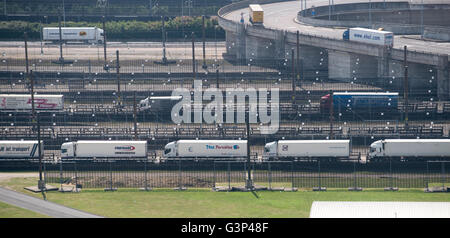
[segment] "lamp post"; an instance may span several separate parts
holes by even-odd
[[[40,27],[40,44],[41,52],[40,50],[41,56],[44,52],[43,51],[43,44],[42,39],[43,35],[42,28],[42,22],[41,20],[39,25]]]
[[[421,37],[423,40],[424,30],[424,7],[423,0],[421,2]]]
[[[102,17],[103,34],[104,53],[104,70],[109,72],[109,67],[107,63],[107,44],[106,33],[105,20],[105,16]]]
[[[205,43],[205,17],[203,14],[202,19],[202,45],[203,59],[203,63],[202,67],[203,69],[207,69],[206,60]]]
[[[405,108],[404,106],[405,120],[405,126],[407,129],[409,125],[408,122],[408,110],[409,110],[408,106],[409,102],[408,97],[409,90],[408,79],[408,72],[407,53],[407,47],[405,44],[404,49],[404,60],[403,64],[404,68],[404,100]]]
[[[246,122],[247,140],[247,172],[246,189],[249,190],[253,190],[254,188],[251,176],[251,169],[250,150],[250,108],[250,103],[246,114]]]
[[[34,81],[33,72],[31,69],[30,74],[30,81],[31,89],[30,87],[31,100],[31,104],[32,108],[31,112],[31,116],[33,127],[33,129],[36,125],[37,133],[38,146],[39,166],[39,175],[38,188],[42,193],[44,200],[46,200],[45,189],[46,189],[45,182],[42,178],[42,160],[41,141],[40,126],[39,113],[36,120],[35,104],[34,95]]]
[[[369,28],[372,28],[372,19],[371,4],[371,0],[369,0]]]

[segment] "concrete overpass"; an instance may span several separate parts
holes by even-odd
[[[416,36],[395,35],[394,47],[390,49],[374,45],[345,41],[341,40],[345,28],[320,27],[298,23],[297,15],[300,10],[300,1],[270,0],[250,0],[236,3],[226,6],[219,10],[219,25],[226,30],[226,51],[225,56],[246,64],[255,64],[262,62],[288,67],[293,65],[291,51],[297,52],[296,45],[298,39],[299,45],[299,67],[303,71],[328,71],[328,78],[347,82],[358,81],[369,81],[375,84],[386,85],[390,88],[399,90],[403,87],[404,69],[403,65],[404,53],[404,46],[407,46],[408,75],[410,91],[426,87],[433,88],[434,93],[441,101],[450,99],[449,66],[450,42],[425,41]],[[264,26],[252,26],[248,20],[248,7],[250,3],[261,4],[265,12]],[[309,0],[306,8],[317,7],[328,5],[328,0]],[[362,2],[360,0],[343,0],[338,4]],[[447,0],[438,0],[437,4],[447,3]],[[240,23],[241,15],[244,19],[244,24]],[[382,2],[385,0],[372,0],[372,2]]]

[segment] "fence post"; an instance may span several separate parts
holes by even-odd
[[[429,190],[428,184],[430,179],[429,168],[429,163],[427,160],[426,165],[427,176],[426,183],[426,191],[430,191]]]
[[[444,191],[445,187],[445,177],[444,179],[445,173],[445,168],[444,163],[445,162],[441,161],[441,174],[442,188]]]
[[[182,188],[181,183],[181,161],[179,158],[179,164],[178,162],[179,168],[178,175],[179,185],[179,189],[181,189]]]
[[[228,190],[231,190],[231,180],[230,167],[230,163],[232,163],[228,161],[227,165],[228,171],[228,175],[227,173],[228,177]]]
[[[391,157],[389,161],[390,163],[389,162],[390,167],[389,165],[390,173],[391,187],[392,190],[394,188],[393,184],[393,180],[392,167],[392,159]]]
[[[216,161],[213,161],[213,168],[214,172],[213,177],[213,190],[215,190],[216,186]]]
[[[292,160],[291,162],[291,187],[293,192],[294,190],[294,171],[293,166],[294,162]]]
[[[272,179],[272,174],[271,167],[271,163],[272,162],[268,161],[268,165],[269,179],[269,190],[272,190],[272,185],[271,187]]]
[[[354,167],[353,165],[354,169],[354,188],[356,189],[357,188],[356,173],[356,163],[353,163]]]
[[[46,167],[46,163],[44,160],[43,164],[44,172],[44,184],[48,183],[47,182],[47,174]]]
[[[148,159],[144,160],[144,165],[145,173],[144,171],[145,179],[145,188],[146,192],[149,188],[148,186],[147,175],[147,160]]]
[[[62,163],[62,159],[60,159],[60,167],[59,165],[60,169],[59,167],[60,171],[60,188],[62,191],[63,177]]]
[[[78,189],[78,185],[77,176],[78,178],[77,169],[76,162],[74,163],[75,175],[75,190],[77,193]]]
[[[112,182],[112,163],[113,162],[109,161],[109,165],[110,179],[110,191],[114,190],[113,189]]]
[[[320,158],[318,161],[318,174],[319,172],[318,177],[318,181],[319,191],[321,191],[321,171],[320,162]]]

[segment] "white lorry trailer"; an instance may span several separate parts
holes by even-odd
[[[413,159],[421,159],[444,158],[450,158],[450,139],[387,139],[383,140],[379,140],[374,142],[370,145],[370,149],[369,156],[371,161],[385,159],[389,158],[398,159],[402,159],[407,160],[408,158]]]
[[[95,27],[61,27],[61,37],[62,41],[66,42],[73,41],[77,42],[94,43],[103,44],[104,37],[103,35],[104,33],[102,29]],[[59,42],[60,38],[60,31],[59,27],[44,27],[43,30],[42,37],[43,41]]]
[[[107,159],[111,158],[118,159],[147,158],[147,141],[93,141],[88,140],[84,141],[71,142],[63,143],[61,147],[61,159],[92,159],[103,158]]]
[[[23,141],[7,140],[3,140],[5,141],[0,141],[0,159],[30,159],[39,158],[38,141]],[[41,142],[41,153],[43,156],[44,152],[44,149],[42,141]]]
[[[280,159],[311,158],[348,158],[350,155],[350,140],[280,140],[272,142],[266,144],[264,150],[264,158],[269,160],[274,159]]]
[[[235,159],[241,158],[243,159],[247,157],[247,140],[179,140],[168,143],[165,147],[163,157],[166,159],[185,159],[189,158],[193,159],[204,158],[226,158],[224,159],[237,158]]]
[[[393,47],[394,41],[394,35],[392,32],[362,28],[350,28],[344,32],[343,35],[343,39],[346,40],[358,42],[383,46],[389,47]]]
[[[31,95],[27,94],[0,94],[0,110],[32,110],[32,104]],[[35,94],[34,97],[35,109],[40,110],[62,110],[64,107],[64,95],[47,95]]]

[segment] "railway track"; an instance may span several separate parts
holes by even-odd
[[[94,122],[117,121],[132,121],[134,113],[133,104],[132,106],[129,101],[124,105],[118,108],[117,104],[100,104],[96,103],[88,104],[82,104],[66,103],[64,110],[58,110],[40,111],[40,116],[44,125],[54,123],[61,124],[70,124],[76,122],[85,122],[90,123]],[[321,112],[319,103],[294,104],[286,102],[281,102],[275,109],[279,111],[281,121],[320,121],[324,122],[329,121],[329,114]],[[450,113],[450,102],[438,102],[434,103],[426,102],[409,103],[408,110],[410,120],[434,120],[445,119]],[[376,120],[401,120],[405,111],[404,104],[400,102],[397,110],[385,111],[378,111],[334,112],[334,121],[342,120],[351,121]],[[148,110],[141,110],[137,109],[137,122],[160,121],[164,121],[171,120],[171,112],[172,108],[161,108],[155,107]],[[8,126],[12,123],[18,125],[29,122],[30,118],[30,110],[2,110],[0,113],[0,125]],[[244,105],[236,104],[230,107],[225,104],[221,107],[225,117],[227,111],[242,113],[249,110],[249,105]],[[258,108],[265,108],[269,113],[272,111],[271,104],[259,105]],[[194,103],[190,107],[192,114],[198,110]],[[208,103],[202,105],[201,114]]]
[[[357,141],[375,140],[389,138],[439,138],[448,137],[448,131],[450,124],[437,124],[432,125],[422,124],[410,124],[410,126],[386,124],[384,126],[379,124],[369,124],[357,126],[342,123],[331,127],[329,126],[293,124],[281,125],[277,133],[269,135],[262,134],[259,125],[252,125],[250,129],[250,139],[256,141],[270,141],[278,139],[326,139],[332,137],[338,139],[351,139]],[[148,140],[154,144],[166,143],[173,140],[184,139],[243,139],[247,138],[247,133],[244,125],[224,125],[220,126],[208,125],[181,125],[149,126],[144,124],[139,126],[136,131],[138,139],[143,140]],[[60,144],[64,142],[76,140],[127,140],[134,139],[135,131],[131,126],[122,125],[121,127],[107,126],[63,126],[41,127],[41,138],[51,144]],[[5,140],[19,140],[25,138],[35,137],[37,133],[33,127],[29,126],[11,126],[0,129],[0,139]]]

